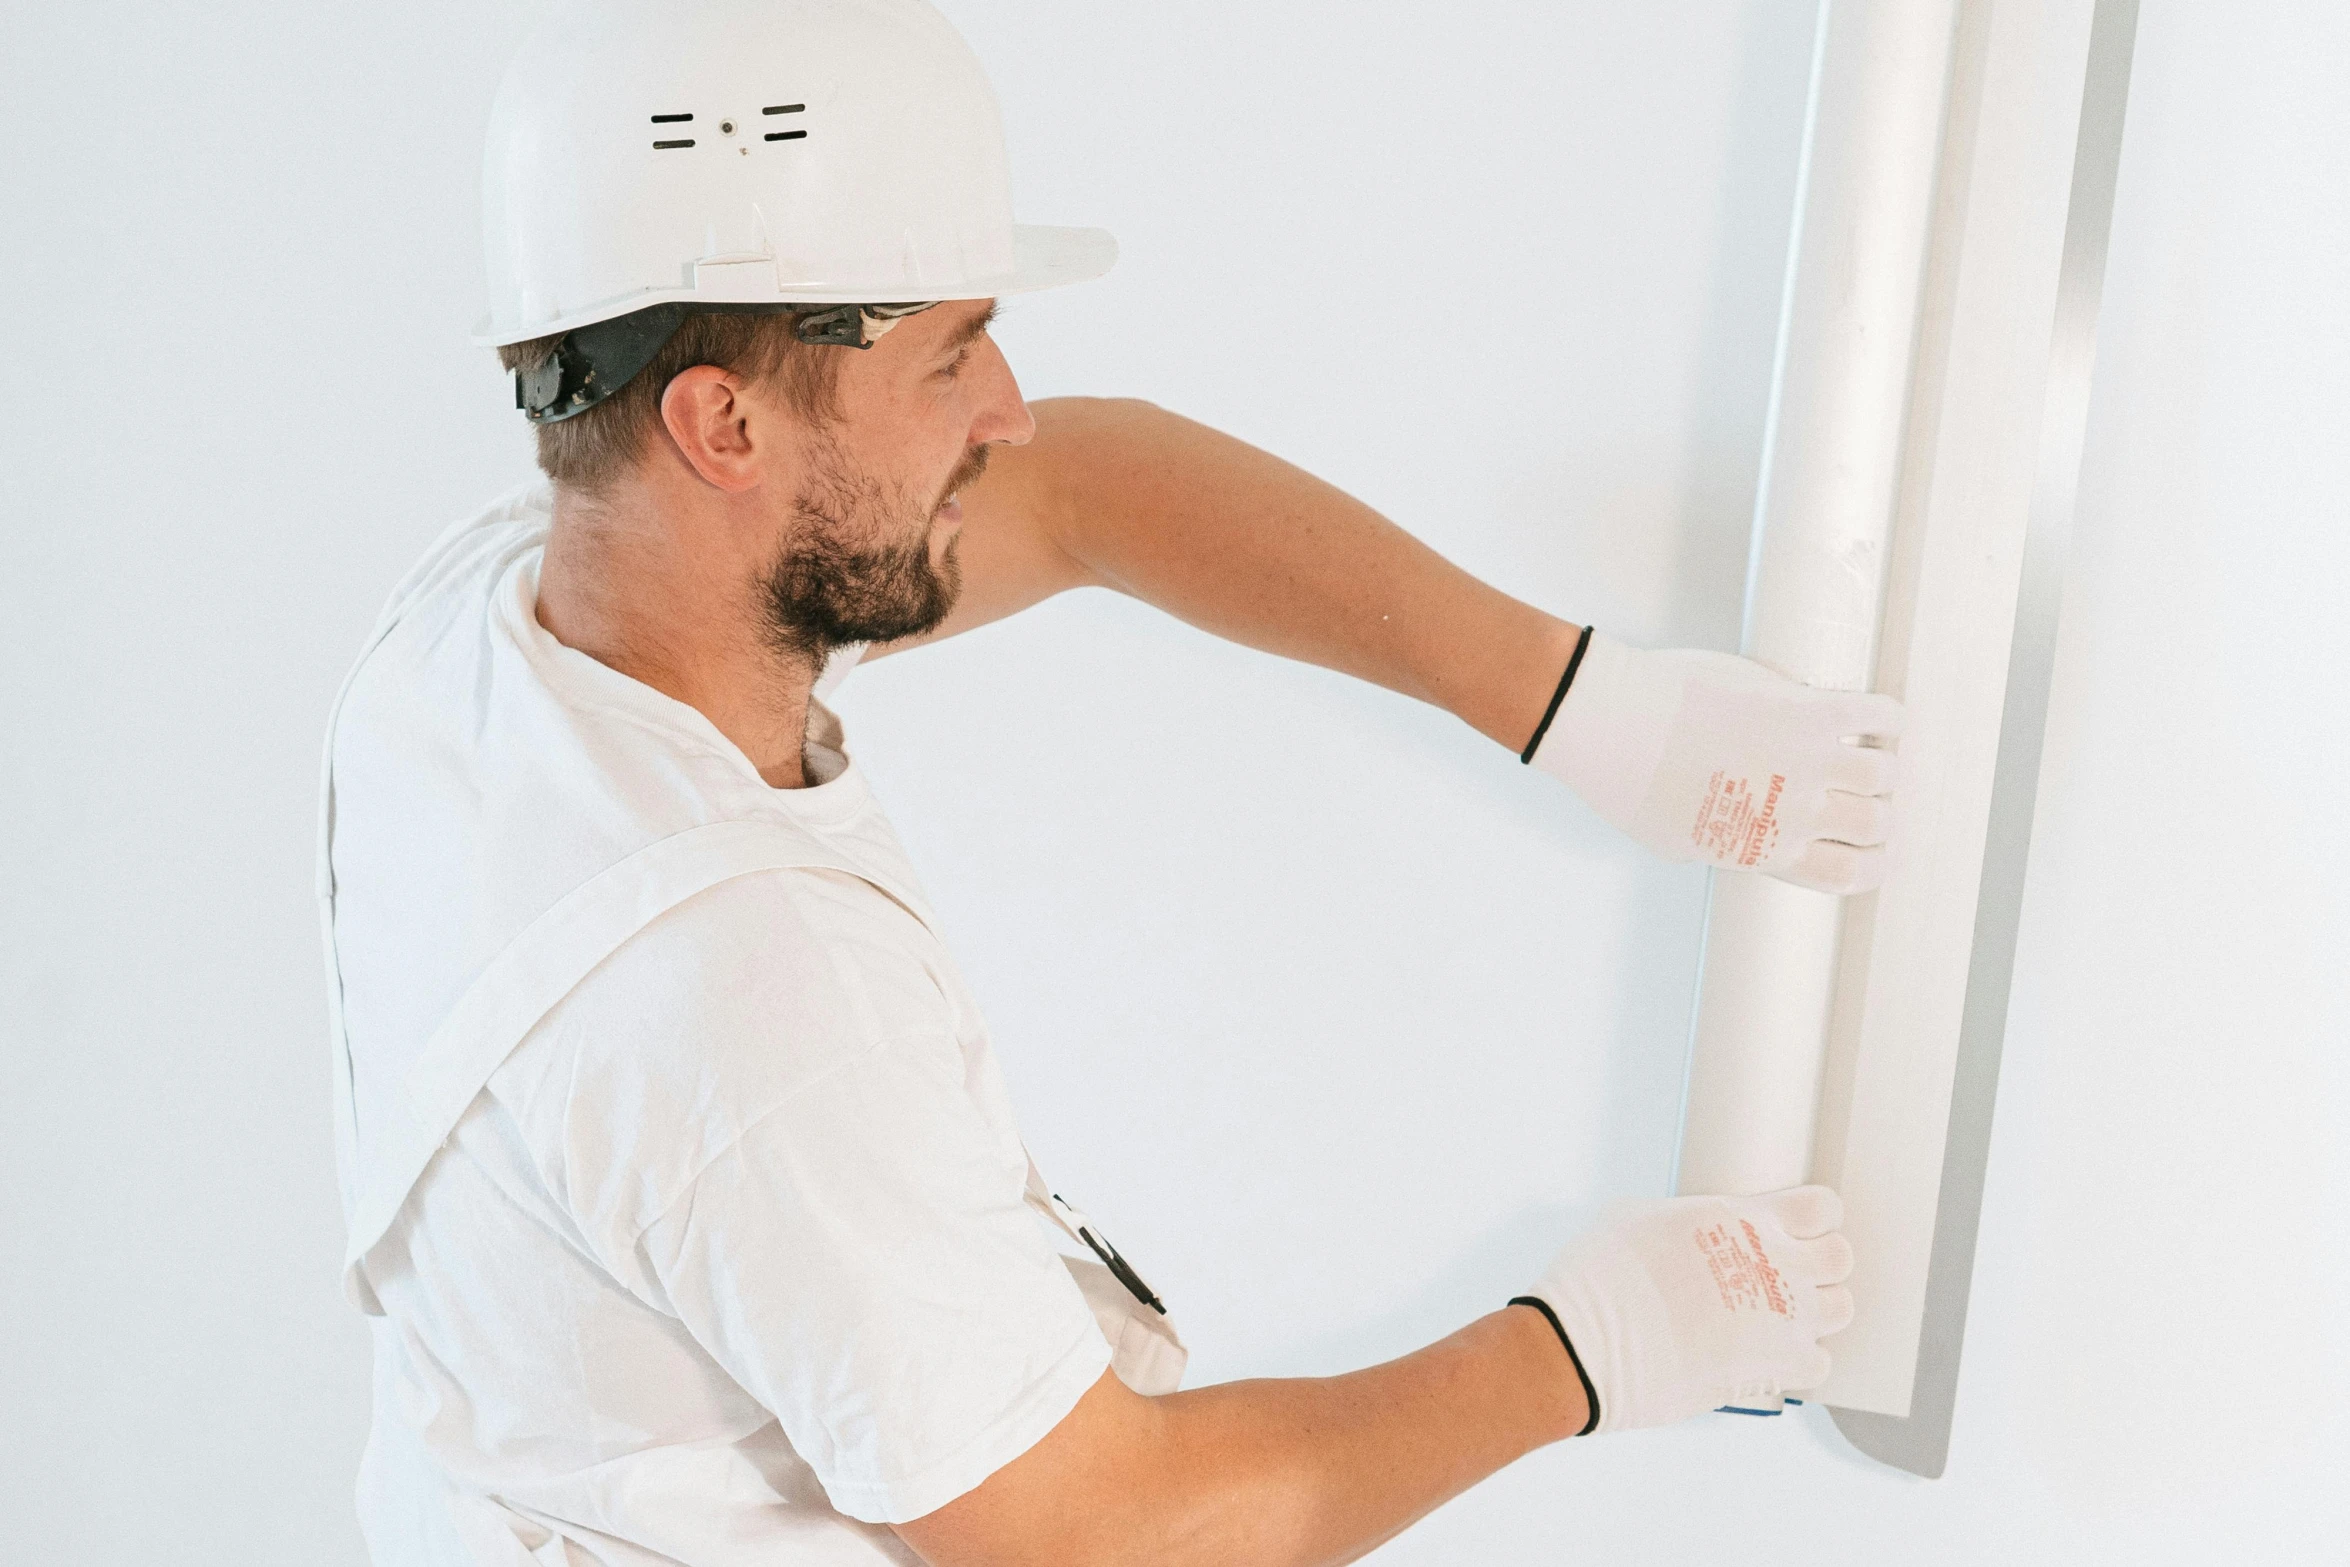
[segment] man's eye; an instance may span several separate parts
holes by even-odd
[[[941,373],[950,378],[957,377],[964,366],[969,356],[969,350],[965,349],[957,354],[943,369]]]

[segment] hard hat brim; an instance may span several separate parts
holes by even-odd
[[[470,337],[475,346],[498,347],[574,330],[664,303],[807,304],[889,303],[997,298],[1093,280],[1107,273],[1116,262],[1119,247],[1110,232],[1097,228],[1019,224],[1012,228],[1013,266],[1007,271],[940,282],[777,281],[772,290],[746,294],[737,287],[720,294],[693,287],[639,290],[538,321],[502,324],[489,317],[479,322]]]

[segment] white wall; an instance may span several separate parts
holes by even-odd
[[[491,83],[533,6],[18,7],[0,54],[0,280],[12,305],[0,433],[0,1560],[267,1564],[356,1561],[348,1498],[365,1402],[362,1329],[341,1305],[310,865],[315,747],[326,700],[383,591],[431,532],[527,468],[506,387],[461,335],[479,308],[472,170]],[[1822,1419],[1718,1421],[1541,1453],[1389,1547],[1389,1563],[2339,1560],[2350,1454],[2349,834],[2342,813],[2346,547],[2350,17],[2324,0],[2224,7],[2147,0],[2081,514],[1951,1474],[1927,1485],[1851,1458]],[[1340,1368],[1406,1349],[1513,1293],[1602,1198],[1659,1188],[1669,1161],[1702,883],[1644,861],[1546,783],[1438,713],[1217,644],[1108,596],[1083,596],[853,681],[843,705],[992,1012],[1033,1143],[1177,1305],[1203,1377]],[[1115,228],[1126,259],[1106,284],[1015,304],[1001,333],[1033,395],[1082,390],[1148,395],[1305,461],[1516,592],[1640,642],[1732,643],[1811,23],[1806,0],[1416,6],[949,2],[1000,83],[1026,210]]]

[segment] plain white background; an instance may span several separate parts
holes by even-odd
[[[363,1329],[341,1304],[311,864],[316,749],[326,701],[386,589],[434,531],[528,471],[527,439],[490,357],[463,340],[480,307],[474,162],[495,76],[532,4],[17,6],[0,53],[0,845],[0,1560],[355,1563],[349,1494],[366,1404]],[[2350,14],[2327,0],[2220,6],[2146,0],[2042,799],[1950,1474],[1929,1485],[1852,1457],[1822,1418],[1717,1420],[1537,1454],[1382,1552],[1399,1563],[2340,1561],[2350,1473],[2350,832],[2344,821],[2350,238]],[[1229,647],[1107,595],[1084,595],[853,680],[842,704],[995,1022],[1031,1141],[1178,1308],[1202,1378],[1341,1369],[1408,1349],[1513,1294],[1602,1199],[1661,1189],[1669,1164],[1703,882],[1644,860],[1552,785],[1438,712]],[[1813,16],[1810,0],[1380,5],[947,0],[999,84],[1027,215],[1113,227],[1126,256],[1106,283],[1014,303],[1000,333],[1029,391],[1148,395],[1306,463],[1514,592],[1636,642],[1732,646]]]

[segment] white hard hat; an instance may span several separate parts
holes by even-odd
[[[1116,243],[1104,230],[1014,224],[1000,109],[975,57],[947,20],[922,0],[566,0],[527,40],[505,73],[492,111],[483,170],[484,228],[492,310],[474,340],[489,347],[560,334],[659,306],[756,308],[787,304],[923,303],[1014,294],[1099,277],[1114,263]]]

